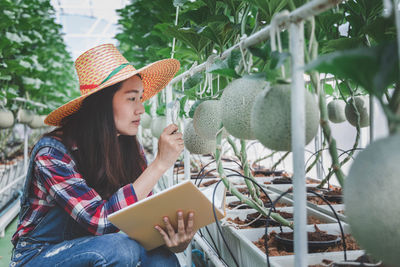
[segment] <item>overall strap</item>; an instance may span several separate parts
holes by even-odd
[[[57,139],[50,137],[42,137],[36,144],[33,149],[30,157],[28,170],[26,174],[25,185],[24,183],[23,193],[21,197],[21,208],[19,216],[20,221],[22,220],[30,206],[29,201],[29,191],[33,175],[34,161],[36,155],[39,150],[45,147],[53,147],[59,150],[63,153],[67,153],[68,151],[64,144],[57,140]]]

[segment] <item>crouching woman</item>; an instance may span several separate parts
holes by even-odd
[[[185,218],[178,214],[179,230],[173,229],[168,220],[165,221],[165,231],[158,226],[157,229],[165,240],[166,245],[148,252],[138,243],[122,233],[107,220],[107,216],[150,195],[153,188],[163,173],[173,165],[183,149],[182,134],[177,132],[178,128],[173,124],[166,127],[160,137],[158,151],[154,161],[148,167],[141,146],[136,138],[141,114],[145,113],[142,102],[157,94],[173,77],[179,69],[179,62],[172,59],[161,60],[136,71],[112,44],[106,44],[95,47],[82,54],[75,62],[80,84],[81,96],[56,109],[46,117],[45,122],[50,125],[57,126],[53,131],[43,136],[33,148],[21,203],[18,228],[12,239],[14,247],[10,266],[138,266],[180,266],[174,253],[183,251],[187,247],[194,235],[193,229],[194,219],[192,214]]]

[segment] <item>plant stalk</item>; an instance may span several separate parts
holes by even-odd
[[[320,125],[323,131],[325,139],[327,140],[330,154],[332,162],[332,168],[335,174],[340,185],[343,187],[344,183],[344,174],[341,169],[339,160],[338,155],[336,141],[333,137],[331,131],[328,121],[328,113],[327,108],[325,91],[322,89],[320,89],[320,82],[319,75],[316,71],[312,71],[310,77],[311,77],[311,81],[318,95],[319,100],[320,116]],[[318,43],[314,38],[312,46],[312,57],[315,58],[317,57],[318,49]],[[306,49],[305,51],[305,56],[308,62],[310,62],[310,55]],[[325,178],[318,187],[322,187],[326,183]]]
[[[216,150],[215,154],[216,158],[217,170],[220,177],[226,188],[241,201],[262,214],[262,215],[268,217],[269,209],[259,205],[253,200],[246,197],[237,190],[234,186],[227,178],[223,168],[221,159],[222,155],[222,145],[221,147],[222,139],[222,129],[223,125],[221,123],[220,129],[217,135],[216,140]],[[295,224],[283,218],[280,214],[272,212],[270,215],[271,218],[277,222],[285,226],[289,227],[293,229]]]
[[[246,141],[242,139],[240,140],[241,144],[241,162],[243,170],[245,176],[250,178],[251,180],[255,182],[255,179],[252,174],[250,170],[249,165],[247,160],[246,145]],[[259,199],[260,193],[260,191],[258,187],[254,186],[253,182],[245,178],[245,182],[252,198],[254,200],[261,205],[263,205],[263,202]]]

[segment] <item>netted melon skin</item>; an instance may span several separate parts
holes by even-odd
[[[193,125],[195,130],[197,134],[206,139],[212,140],[216,139],[216,134],[218,133],[220,126],[222,122],[222,108],[221,101],[217,100],[208,100],[201,103],[196,109],[194,113],[193,120]],[[228,135],[225,129],[223,129],[223,139]]]
[[[0,108],[0,129],[3,129],[11,127],[14,123],[14,116],[12,112],[8,110],[1,110]]]
[[[345,102],[340,100],[332,100],[332,101],[328,103],[327,108],[328,112],[328,116],[329,120],[333,123],[341,123],[345,121],[346,121],[345,110]]]
[[[383,260],[383,262],[391,266],[398,266],[400,259],[399,249],[400,245],[400,196],[399,192],[400,188],[400,155],[399,151],[400,143],[400,136],[399,134],[378,140],[371,144],[364,150],[358,154],[353,164],[345,181],[344,190],[344,201],[346,209],[346,217],[351,229],[352,234],[362,248],[372,255],[376,259]]]
[[[251,118],[251,112],[255,98],[263,89],[267,87],[267,82],[261,79],[243,78],[235,80],[226,87],[221,97],[222,107],[222,121],[224,126],[228,133],[237,138],[241,139],[254,140],[255,138],[250,122]]]
[[[360,114],[360,126],[361,128],[370,126],[369,125],[369,101],[368,97],[362,96],[356,96],[354,98],[357,109]],[[345,110],[345,114],[346,118],[350,124],[356,127],[357,123],[357,118],[355,110],[352,104],[353,100],[349,99],[348,103],[346,105]]]
[[[33,120],[28,124],[30,128],[34,129],[39,128],[44,126],[44,121],[43,117],[38,115],[34,115],[33,118]]]
[[[166,117],[164,116],[159,116],[161,117],[157,117],[153,120],[152,121],[151,126],[151,130],[152,134],[155,138],[159,138],[164,129],[167,125]]]
[[[184,142],[185,147],[193,154],[206,154],[215,152],[216,148],[216,141],[214,140],[208,140],[204,138],[203,138],[196,133],[193,126],[193,121],[189,121],[185,127],[183,136]]]
[[[141,115],[141,119],[140,123],[143,128],[148,129],[151,127],[152,118],[151,117],[148,113],[147,114],[146,112]]]
[[[251,123],[255,136],[263,145],[272,150],[281,151],[291,151],[291,116],[290,112],[291,108],[290,93],[290,85],[274,85],[272,88],[265,90],[256,97],[252,112]],[[305,101],[306,105],[305,112],[306,124],[305,135],[307,144],[316,136],[319,125],[319,109],[313,95],[309,92],[305,90]]]

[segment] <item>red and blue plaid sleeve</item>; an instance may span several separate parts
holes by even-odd
[[[103,200],[97,192],[86,184],[86,182],[77,170],[75,163],[69,155],[61,152],[53,147],[48,147],[40,149],[35,158],[35,175],[49,193],[51,198],[75,219],[79,223],[90,232],[96,235],[100,235],[117,231],[119,230],[106,219],[108,215],[136,202],[137,198],[132,184],[125,185],[107,200]]]

